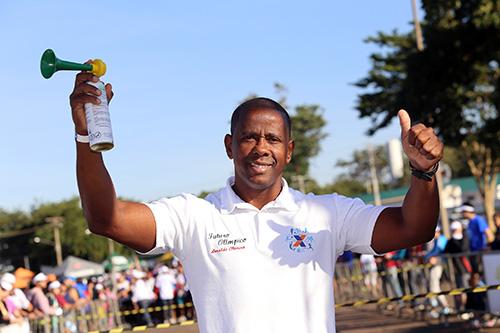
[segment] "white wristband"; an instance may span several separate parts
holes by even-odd
[[[80,143],[89,143],[89,136],[87,135],[81,135],[75,132],[75,140]]]

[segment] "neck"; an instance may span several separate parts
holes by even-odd
[[[244,201],[252,205],[258,209],[262,209],[267,203],[274,201],[278,197],[281,192],[282,186],[281,181],[277,182],[268,188],[262,189],[258,189],[252,188],[241,182],[239,182],[237,178],[232,188],[237,195]]]

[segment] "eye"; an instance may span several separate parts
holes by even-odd
[[[252,135],[244,135],[241,137],[241,141],[244,142],[254,142],[256,141],[254,136]]]
[[[281,139],[279,137],[275,136],[267,136],[266,139],[268,142],[273,143],[277,143],[281,142]]]

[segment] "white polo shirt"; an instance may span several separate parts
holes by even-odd
[[[374,254],[371,243],[373,229],[378,216],[384,208],[366,205],[360,200],[334,194],[326,195],[305,194],[289,188],[285,180],[280,195],[260,210],[240,199],[230,187],[235,182],[232,176],[224,188],[201,199],[189,194],[163,199],[147,204],[153,212],[156,222],[156,247],[146,254],[154,254],[171,250],[183,263],[197,312],[200,333],[295,332],[330,333],[335,332],[333,284],[335,261],[346,250],[362,253]]]

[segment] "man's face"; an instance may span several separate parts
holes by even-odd
[[[465,211],[463,211],[462,214],[463,218],[470,220],[471,219],[474,217],[474,213]]]
[[[246,113],[242,116],[234,131],[233,135],[226,135],[225,142],[226,150],[228,157],[234,160],[236,183],[240,191],[257,190],[262,190],[270,188],[277,185],[281,186],[281,179],[284,168],[290,162],[293,149],[293,142],[288,134],[284,120],[280,113],[272,109],[257,109]]]

